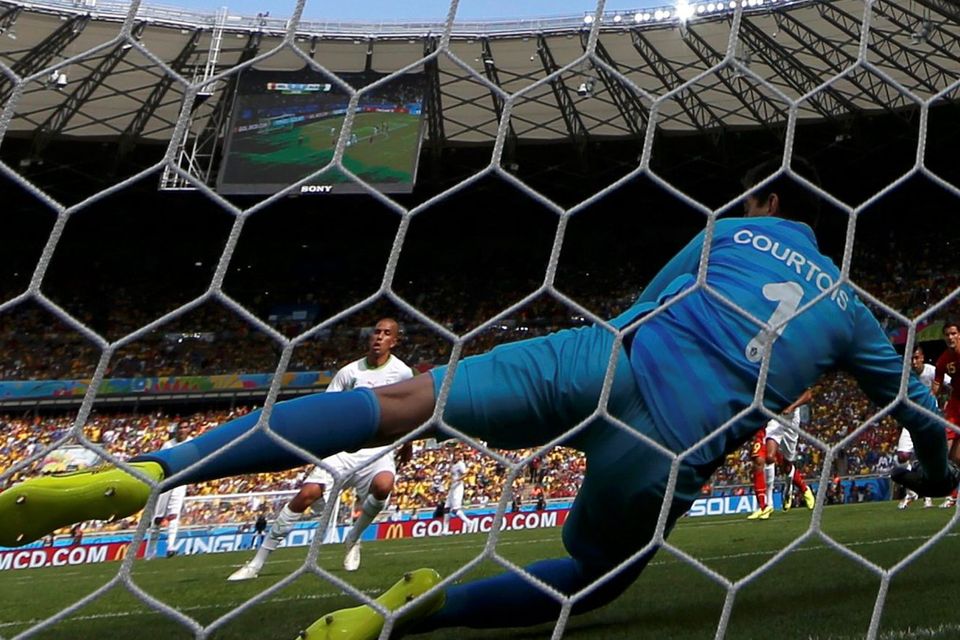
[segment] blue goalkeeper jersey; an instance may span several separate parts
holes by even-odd
[[[807,225],[778,218],[742,218],[717,221],[707,258],[706,287],[694,288],[706,234],[699,234],[657,274],[633,306],[612,322],[619,327],[656,310],[638,329],[630,347],[630,358],[638,386],[665,441],[676,451],[685,451],[711,434],[712,438],[696,448],[687,460],[693,464],[713,464],[742,443],[767,421],[758,411],[742,413],[754,402],[762,358],[771,338],[764,336],[758,321],[779,327],[772,343],[772,355],[762,396],[764,405],[776,413],[788,405],[825,372],[835,367],[850,371],[873,402],[886,407],[898,394],[905,364],[876,320],[848,284],[829,290],[841,278],[837,266],[820,252],[814,235]],[[945,473],[944,429],[933,419],[901,402],[893,414],[911,429],[921,461],[933,478]],[[938,407],[927,389],[912,372],[908,380],[908,397],[932,412]],[[722,297],[744,310],[753,320],[724,302]],[[724,431],[717,429],[739,415]]]

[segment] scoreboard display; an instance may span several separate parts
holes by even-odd
[[[312,175],[293,192],[307,194],[362,193],[363,187],[341,171],[331,168],[313,176],[329,163],[342,137],[344,146],[343,166],[365,182],[384,193],[411,192],[415,181],[423,128],[422,121],[426,79],[423,73],[397,76],[367,91],[362,88],[383,79],[384,75],[375,73],[337,73],[337,80],[309,67],[293,71],[246,69],[240,74],[217,183],[217,192],[225,194],[272,194]],[[346,123],[351,101],[351,89],[360,91],[351,122]]]

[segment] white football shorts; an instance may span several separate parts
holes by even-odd
[[[775,441],[778,445],[781,453],[784,459],[789,462],[793,462],[796,457],[797,448],[799,437],[800,417],[799,412],[794,411],[791,417],[790,425],[786,426],[777,420],[771,420],[767,423],[766,430],[766,439]]]
[[[901,431],[896,449],[897,452],[903,452],[907,454],[912,454],[914,451],[914,446],[910,432],[906,428],[902,428]]]
[[[453,487],[447,494],[445,502],[445,510],[450,513],[462,510],[464,491],[464,487],[462,483]]]
[[[323,459],[324,463],[328,465],[340,476],[346,476],[356,469],[355,473],[344,482],[343,488],[353,487],[356,491],[358,499],[362,502],[365,498],[373,478],[379,473],[386,471],[396,476],[396,466],[392,447],[379,447],[360,450],[356,452],[342,452]],[[327,489],[334,485],[334,478],[327,470],[319,466],[315,466],[304,482],[324,485]],[[389,451],[375,460],[370,462],[379,453],[385,450]]]

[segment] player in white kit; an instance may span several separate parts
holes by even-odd
[[[174,546],[178,535],[180,516],[186,495],[186,484],[172,489],[159,495],[154,511],[154,517],[147,535],[147,545],[144,554],[144,558],[149,560],[155,558],[161,527],[165,522],[167,526],[167,556],[174,555]],[[172,427],[170,438],[162,445],[161,449],[167,449],[189,440],[189,427],[184,424],[177,424]]]
[[[912,354],[911,363],[914,372],[925,386],[930,388],[933,382],[936,369],[934,365],[925,362],[925,356],[922,348],[918,346]],[[914,456],[914,447],[911,435],[907,428],[902,428],[896,449],[898,462],[902,464],[910,463]],[[920,497],[916,492],[907,489],[903,499],[898,503],[898,509],[906,509],[910,502]],[[924,508],[930,508],[934,506],[932,498],[924,496]],[[946,385],[950,383],[946,376],[945,381]]]
[[[391,446],[361,449],[355,452],[344,452],[322,459],[339,477],[348,476],[342,488],[354,487],[362,504],[361,514],[344,539],[347,550],[344,560],[344,568],[348,571],[358,570],[360,563],[360,535],[385,506],[393,489],[396,472],[394,454]],[[398,340],[399,324],[389,317],[379,320],[369,338],[367,354],[339,370],[327,387],[326,392],[339,392],[365,387],[369,388],[387,385],[413,377],[413,370],[391,352]],[[269,555],[293,528],[307,508],[323,498],[327,487],[334,485],[334,476],[324,468],[317,466],[305,480],[297,494],[281,510],[254,558],[231,575],[229,581],[249,580],[256,577]]]
[[[783,419],[788,420],[787,425],[776,419],[769,420],[764,430],[765,455],[761,455],[757,460],[763,462],[763,472],[766,492],[765,509],[759,509],[750,515],[748,519],[768,519],[773,510],[773,495],[778,457],[782,457],[787,467],[783,496],[783,509],[787,511],[791,509],[794,488],[799,490],[808,509],[813,509],[815,505],[815,496],[806,484],[802,473],[796,468],[795,463],[801,423],[801,410],[812,401],[812,393],[807,388],[802,395],[782,412]]]
[[[444,506],[443,525],[444,534],[449,532],[449,523],[451,515],[455,516],[463,522],[462,531],[472,531],[472,524],[463,511],[464,479],[467,472],[467,467],[462,453],[454,449],[453,460],[450,470],[450,483]]]

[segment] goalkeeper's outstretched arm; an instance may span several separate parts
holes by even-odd
[[[904,484],[922,485],[923,491],[909,485],[923,495],[931,496],[946,495],[956,488],[958,480],[956,468],[948,464],[946,442],[944,434],[945,421],[941,418],[936,400],[928,388],[910,370],[905,396],[911,402],[901,401],[891,414],[910,431],[921,467],[910,475],[904,470],[895,474],[894,479]],[[858,299],[855,303],[855,335],[852,346],[843,363],[844,367],[853,374],[864,391],[873,402],[882,407],[887,406],[898,397],[905,361],[896,351],[871,312]],[[918,410],[918,405],[927,411]]]

